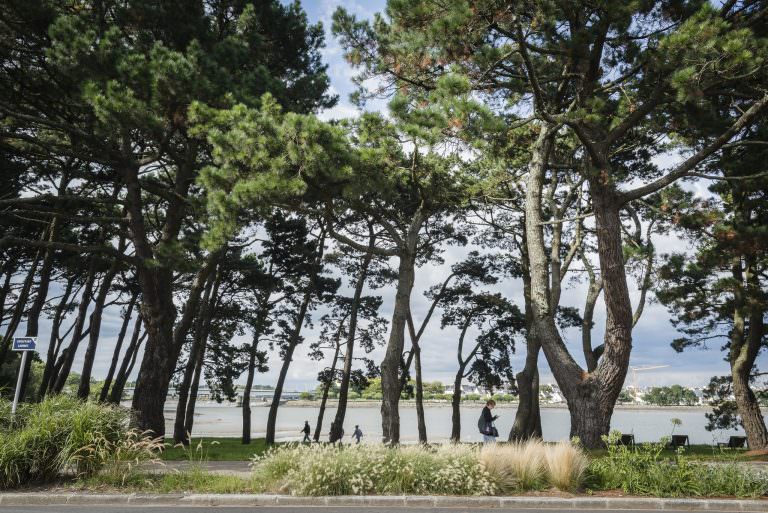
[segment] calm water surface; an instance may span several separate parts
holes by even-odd
[[[715,441],[727,441],[729,436],[744,433],[740,430],[708,432],[704,427],[706,422],[704,409],[621,409],[614,412],[611,428],[627,433],[633,433],[637,442],[654,441],[671,434],[672,426],[670,419],[679,418],[683,424],[675,428],[675,434],[689,434],[691,444],[711,444]],[[242,414],[240,409],[229,405],[205,405],[197,407],[193,436],[209,436],[236,437],[241,435]],[[284,405],[279,408],[277,422],[277,438],[284,441],[301,439],[299,432],[307,419],[314,430],[319,408]],[[347,409],[345,432],[348,440],[356,423],[362,428],[365,441],[377,441],[382,437],[379,407],[353,407]],[[429,405],[424,407],[429,441],[447,440],[450,436],[451,426],[451,408],[447,406],[435,406]],[[543,408],[541,412],[544,440],[568,439],[570,424],[568,411],[564,408]],[[481,408],[476,406],[461,407],[462,423],[462,440],[470,442],[482,440],[476,427]],[[411,407],[402,407],[400,411],[401,421],[401,438],[403,442],[417,441],[416,410]],[[516,406],[498,406],[493,412],[499,415],[496,425],[502,437],[506,437],[514,420]],[[263,406],[253,406],[252,411],[253,437],[263,437],[266,427],[268,408]],[[326,439],[330,426],[335,414],[335,407],[328,407],[325,413],[322,438]],[[167,432],[173,432],[174,405],[169,403],[166,407]]]

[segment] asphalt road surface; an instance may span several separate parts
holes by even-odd
[[[570,513],[577,511],[584,513],[614,513],[649,511],[647,510],[612,510],[602,509],[598,510],[576,509],[527,509],[447,508],[399,508],[350,506],[350,507],[277,506],[257,507],[220,507],[214,509],[224,509],[228,513],[350,513],[354,512],[373,513],[458,513],[463,512],[480,513]],[[175,513],[199,513],[213,508],[208,506],[191,507],[186,506],[41,506],[0,506],[0,513]],[[706,513],[719,513],[709,509]]]

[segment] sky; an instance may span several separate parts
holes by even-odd
[[[728,374],[728,367],[716,341],[710,350],[689,350],[679,355],[670,346],[671,340],[677,336],[665,307],[653,301],[646,306],[643,316],[633,331],[633,347],[630,365],[635,367],[662,366],[666,367],[637,373],[637,385],[642,386],[659,386],[679,383],[688,386],[702,386],[707,384],[711,376]],[[331,81],[331,92],[339,96],[338,105],[318,114],[325,120],[343,118],[358,115],[359,111],[350,101],[349,96],[354,90],[353,77],[356,71],[343,60],[342,49],[330,32],[332,14],[339,5],[362,18],[370,18],[384,7],[384,0],[304,0],[303,5],[311,22],[322,22],[326,32],[326,46],[322,52]],[[452,382],[457,368],[455,349],[458,334],[451,330],[441,330],[436,316],[422,338],[422,363],[425,381]],[[426,266],[417,272],[412,297],[414,317],[418,325],[428,305],[422,293],[432,285],[442,282],[450,265],[462,259],[472,248],[448,248],[444,255],[446,264],[439,266]],[[310,360],[306,355],[310,343],[316,336],[316,332],[305,331],[306,342],[297,350],[289,371],[286,384],[286,390],[308,390],[316,387],[316,375],[327,363]],[[121,320],[115,308],[105,313],[102,335],[94,369],[94,377],[99,380],[106,375]],[[586,284],[570,285],[563,293],[562,304],[582,309],[586,292]],[[511,279],[494,288],[522,308],[522,283]],[[657,251],[663,253],[687,251],[686,243],[673,235],[655,239]],[[275,384],[281,363],[277,354],[270,354],[269,371],[256,377],[256,384]],[[374,292],[383,296],[383,304],[379,314],[388,319],[391,315],[394,295],[394,286]],[[595,314],[594,342],[602,339],[605,311],[600,299]],[[573,354],[580,358],[581,344],[579,331],[565,332],[566,343]],[[540,360],[541,382],[555,383],[542,353]],[[523,366],[525,347],[521,343],[513,360],[513,367],[517,373]],[[40,354],[44,355],[50,322],[41,322]],[[379,101],[367,104],[366,109],[385,111],[387,103]],[[82,344],[72,370],[81,368],[85,344]],[[629,281],[634,306],[639,295],[634,283]],[[375,361],[380,362],[384,351],[380,349],[370,355]],[[630,372],[625,385],[633,385],[633,377]],[[763,355],[758,363],[767,364],[768,356]],[[705,190],[705,185],[697,185],[701,192]]]

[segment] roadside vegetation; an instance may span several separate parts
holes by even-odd
[[[60,396],[51,396],[38,403],[22,404],[14,417],[10,413],[10,403],[0,400],[0,489],[55,481],[65,474],[86,477],[102,472],[113,476],[130,474],[138,462],[154,458],[162,446],[160,442],[128,428],[129,413],[126,409]]]
[[[38,403],[24,404],[12,418],[8,402],[0,402],[0,489],[10,489],[41,484],[73,486],[77,489],[167,492],[239,493],[278,493],[304,496],[384,494],[503,495],[537,492],[601,493],[619,490],[625,494],[670,497],[722,496],[727,497],[758,497],[768,495],[768,474],[738,462],[721,450],[721,461],[702,461],[698,455],[665,450],[664,442],[628,447],[617,445],[618,433],[605,438],[607,449],[601,452],[583,450],[577,442],[544,443],[539,441],[489,445],[453,444],[388,447],[381,445],[283,444],[268,448],[262,439],[244,448],[238,439],[194,439],[189,446],[169,445],[130,429],[128,409],[53,395]],[[245,475],[219,475],[206,471],[206,462],[214,460],[239,460],[246,452],[251,460],[252,473]],[[163,460],[186,460],[184,470],[169,468]]]
[[[276,446],[253,458],[251,474],[243,476],[214,474],[205,471],[204,460],[196,459],[206,452],[204,447],[186,454],[193,465],[182,471],[153,472],[138,470],[122,478],[107,473],[87,476],[74,483],[76,489],[167,492],[228,493],[273,493],[303,496],[346,495],[514,495],[532,492],[543,493],[611,494],[617,491],[627,495],[669,497],[724,497],[757,498],[768,495],[768,473],[736,461],[706,462],[681,450],[671,457],[664,448],[665,441],[629,447],[616,445],[615,434],[605,440],[609,444],[606,453],[595,455],[566,440],[552,445],[536,441],[482,446],[469,444],[386,447],[381,445],[341,446],[326,444],[289,444]]]

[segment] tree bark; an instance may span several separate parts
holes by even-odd
[[[304,296],[295,320],[291,336],[283,356],[283,361],[275,388],[272,402],[270,405],[267,422],[266,441],[267,445],[273,445],[275,441],[277,413],[288,370],[292,361],[292,357],[296,347],[300,340],[300,335],[309,306],[314,291],[310,290]]]
[[[116,343],[109,369],[103,385],[99,395],[99,402],[106,402],[109,393],[109,389],[112,384],[119,360],[122,348],[130,321],[132,317],[135,306],[138,299],[138,293],[132,293],[132,294],[126,309]]]
[[[10,258],[5,260],[2,267],[4,276],[2,287],[0,289],[0,324],[3,324],[5,320],[5,315],[6,309],[5,307],[6,301],[11,290],[12,280],[16,270],[16,264],[18,260],[15,258]],[[0,362],[2,362],[1,358]]]
[[[142,332],[143,321],[140,311],[136,318],[134,325],[131,339],[125,353],[120,367],[109,395],[108,403],[117,404],[121,402],[125,384],[132,370],[141,343],[146,336],[146,331]]]
[[[399,403],[401,390],[400,385],[400,365],[404,344],[404,338],[408,315],[410,308],[410,296],[414,280],[414,271],[415,263],[413,253],[402,254],[400,259],[397,288],[389,338],[384,359],[381,365],[382,393],[382,404],[381,409],[382,421],[383,443],[397,445],[400,440],[400,431]]]
[[[177,390],[178,399],[177,404],[174,425],[174,442],[181,443],[185,446],[189,444],[189,433],[185,432],[186,412],[189,395],[192,382],[199,357],[199,353],[203,351],[203,343],[204,339],[203,328],[212,291],[215,278],[209,278],[206,285],[203,299],[200,303],[199,309],[195,323],[194,337],[190,349],[189,357],[187,361],[182,379]]]
[[[96,276],[95,263],[95,258],[91,257],[83,290],[80,303],[78,307],[78,313],[75,321],[70,343],[62,352],[54,368],[54,372],[51,379],[49,392],[59,393],[63,390],[78,348],[80,343],[85,335],[84,328],[88,310],[92,297],[94,284]]]
[[[324,384],[322,397],[313,438],[315,442],[319,442],[326,405],[332,383],[333,383],[340,350],[340,338],[341,325],[338,334],[337,332],[336,346],[330,370],[329,380]]]
[[[415,376],[415,402],[417,417],[417,424],[419,443],[424,444],[428,443],[423,400],[423,385],[420,352],[420,347],[417,341],[413,346],[414,354]]]
[[[219,299],[219,289],[221,282],[220,273],[215,281],[208,308],[205,314],[205,320],[203,324],[203,340],[197,360],[190,390],[188,403],[185,414],[184,432],[190,435],[193,434],[194,416],[200,381],[202,375],[210,332],[212,320],[215,315]]]
[[[751,372],[761,348],[765,332],[764,323],[764,312],[759,299],[761,293],[759,281],[754,269],[754,258],[748,255],[744,259],[747,268],[742,272],[742,258],[735,258],[732,273],[739,285],[734,292],[735,306],[733,318],[733,326],[730,336],[731,345],[729,354],[734,398],[747,438],[750,449],[755,450],[768,448],[768,430],[758,401],[750,385]]]
[[[78,398],[83,399],[87,399],[90,393],[90,381],[99,338],[103,312],[107,297],[111,289],[112,283],[118,272],[120,267],[120,262],[115,258],[103,279],[94,302],[94,308],[91,314],[89,324],[89,341],[84,358],[84,362],[77,394]],[[119,252],[125,251],[125,238],[121,238],[117,248]]]
[[[258,353],[258,345],[263,326],[265,325],[269,312],[268,311],[269,296],[271,292],[267,290],[261,298],[257,317],[253,326],[254,330],[252,342],[250,346],[248,371],[246,383],[243,390],[242,408],[243,424],[242,436],[241,440],[243,444],[249,444],[251,441],[251,394],[256,368],[256,360]]]
[[[541,344],[530,335],[532,323],[531,287],[530,270],[528,259],[524,228],[521,249],[523,288],[527,337],[526,342],[526,358],[523,370],[515,376],[518,390],[518,406],[513,424],[508,439],[510,441],[523,441],[532,438],[542,438],[541,422],[539,406],[538,367],[538,359]]]
[[[29,296],[30,291],[33,285],[37,270],[41,257],[41,250],[37,250],[36,253],[26,277],[19,292],[15,308],[7,327],[5,336],[0,342],[0,364],[4,363],[11,345],[13,336],[24,313]]]
[[[179,340],[183,341],[191,323],[192,312],[196,312],[200,292],[210,270],[210,259],[197,274],[190,291],[182,321],[174,328],[176,313],[174,302],[174,279],[173,270],[157,257],[150,242],[144,219],[142,191],[139,181],[139,166],[128,157],[119,169],[125,190],[125,205],[131,238],[136,256],[140,261],[136,271],[142,295],[141,310],[147,336],[147,341],[136,384],[132,407],[136,414],[134,420],[136,427],[143,431],[150,431],[157,437],[165,436],[165,424],[163,410],[169,386],[181,348]],[[186,212],[186,198],[193,179],[197,157],[197,143],[191,141],[186,147],[183,161],[179,163],[174,187],[165,212],[165,219],[157,248],[172,247],[178,240]],[[125,147],[122,152],[127,156],[134,155],[130,148]]]
[[[363,259],[356,283],[350,311],[350,320],[345,348],[343,369],[339,392],[337,409],[330,431],[330,442],[336,442],[341,438],[348,399],[348,395],[351,377],[358,320],[358,313],[363,290],[367,279],[369,267],[373,257],[372,250],[368,250]],[[375,245],[375,236],[371,228],[369,240],[369,249]]]
[[[523,370],[516,375],[518,391],[518,407],[513,425],[508,438],[509,441],[523,441],[533,438],[542,439],[542,432],[539,405],[539,389],[538,356],[540,344],[531,337],[527,337],[526,362]]]
[[[464,367],[460,366],[455,377],[454,384],[454,390],[451,403],[452,407],[452,419],[451,442],[458,443],[461,439],[461,425],[460,406],[462,390],[461,388],[464,371]]]
[[[55,309],[51,327],[51,331],[44,370],[38,395],[42,400],[49,388],[49,383],[51,379],[55,362],[57,358],[61,343],[59,335],[61,322],[63,321],[64,313],[70,300],[75,281],[75,276],[67,276],[67,284],[61,298]]]

